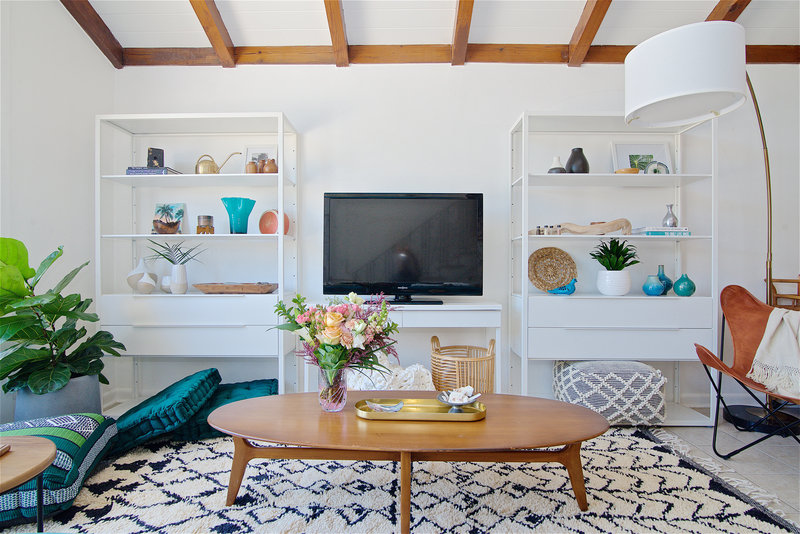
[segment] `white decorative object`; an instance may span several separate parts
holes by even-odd
[[[170,289],[171,280],[171,276],[167,275],[162,277],[160,285],[160,289],[164,292],[167,293],[171,293],[171,287]]]
[[[186,294],[188,287],[187,273],[185,264],[173,264],[170,277],[170,292],[173,294]]]
[[[600,293],[607,296],[621,296],[626,294],[630,291],[631,285],[631,281],[629,272],[625,270],[617,271],[599,270],[597,276],[597,286]]]
[[[348,389],[353,390],[422,390],[431,391],[435,390],[432,380],[430,371],[420,364],[414,364],[406,368],[398,365],[394,359],[390,359],[381,351],[378,355],[379,362],[390,370],[389,374],[383,374],[376,371],[354,372],[348,376]]]
[[[146,272],[146,266],[144,258],[140,258],[139,262],[135,268],[127,274],[127,282],[130,287],[135,290],[137,289],[137,284]]]
[[[139,280],[136,285],[136,290],[140,293],[145,294],[149,294],[154,290],[156,286],[156,282],[153,276],[149,273],[145,272]]]

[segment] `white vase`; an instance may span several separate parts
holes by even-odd
[[[172,265],[172,268],[170,278],[170,292],[173,294],[186,294],[188,287],[188,282],[186,268],[184,264]]]
[[[127,282],[130,287],[135,290],[137,289],[137,284],[146,272],[146,267],[144,258],[140,258],[139,262],[135,268],[127,274]]]
[[[624,270],[620,271],[616,271],[600,270],[597,275],[597,286],[600,293],[607,296],[621,296],[626,294],[630,291],[631,283],[629,272]]]
[[[166,275],[161,278],[160,288],[163,292],[168,293],[172,292],[171,291],[170,286],[171,280],[171,276],[167,275]]]
[[[136,284],[136,288],[137,292],[144,294],[148,294],[152,292],[156,287],[156,281],[153,276],[149,273],[145,272]]]

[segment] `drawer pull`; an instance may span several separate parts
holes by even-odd
[[[244,328],[250,325],[238,324],[166,324],[161,323],[157,324],[136,324],[130,325],[134,328]]]
[[[563,327],[564,330],[576,330],[599,331],[607,330],[620,331],[680,331],[682,328],[674,327],[642,326],[643,327],[627,326],[598,326],[596,327]]]

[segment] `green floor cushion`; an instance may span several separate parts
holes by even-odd
[[[216,408],[235,401],[262,396],[274,395],[278,393],[278,379],[264,379],[238,383],[220,384],[216,391],[206,404],[191,417],[188,422],[177,428],[173,434],[173,439],[189,441],[222,436],[225,435],[207,424],[208,415]]]
[[[173,384],[124,413],[117,421],[119,434],[112,450],[112,454],[119,454],[128,450],[157,436],[171,432],[185,423],[211,398],[222,380],[217,369],[211,368],[190,375]]]
[[[49,439],[55,443],[57,451],[54,463],[43,472],[43,511],[46,516],[69,508],[86,480],[97,464],[106,454],[117,431],[114,419],[97,414],[86,413],[34,419],[0,425],[0,436],[37,436]],[[35,521],[36,517],[36,478],[0,495],[0,526]]]

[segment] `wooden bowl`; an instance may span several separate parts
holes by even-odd
[[[641,170],[637,168],[623,168],[621,169],[617,169],[614,173],[621,174],[638,174]]]

